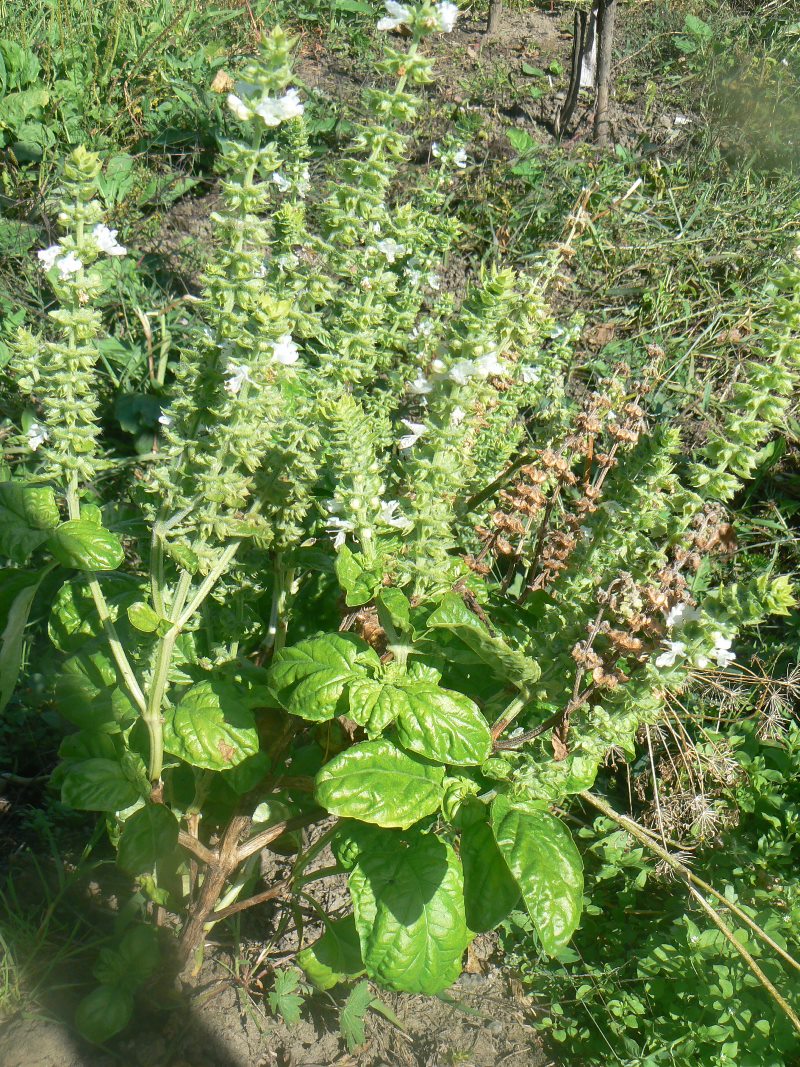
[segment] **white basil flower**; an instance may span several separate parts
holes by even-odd
[[[393,264],[398,256],[404,255],[407,251],[406,247],[396,241],[392,238],[387,238],[377,243],[376,247],[386,258],[388,263]]]
[[[395,513],[400,505],[396,499],[391,501],[381,501],[381,508],[379,517],[382,522],[396,529],[410,529],[413,525],[413,521],[406,516],[401,514],[397,515]]]
[[[273,343],[273,360],[285,366],[289,366],[297,363],[299,356],[299,351],[290,334],[287,333],[281,336],[278,341]]]
[[[439,291],[441,287],[441,279],[439,275],[435,273],[431,273],[428,277],[428,285],[431,289],[435,291]]]
[[[441,151],[438,142],[432,142],[431,149],[431,155],[435,158],[441,158]]]
[[[117,235],[118,231],[110,228],[104,224],[100,223],[95,226],[92,232],[92,235],[100,251],[111,256],[125,256],[128,250],[117,241]]]
[[[541,377],[541,371],[539,368],[531,367],[521,367],[521,374],[522,382],[528,385],[537,383]]]
[[[424,320],[413,327],[410,334],[410,338],[413,340],[417,340],[421,337],[426,338],[432,334],[434,328],[434,324],[432,320]]]
[[[699,611],[684,603],[679,603],[670,608],[666,615],[665,622],[668,629],[681,628],[691,622],[698,621],[701,617]]]
[[[446,365],[442,359],[436,358],[431,362],[431,368],[435,373],[440,374],[444,373],[446,369]]]
[[[62,278],[66,278],[80,271],[83,267],[82,261],[76,256],[74,252],[70,252],[56,261],[56,265]]]
[[[459,426],[463,421],[466,415],[464,409],[459,406],[456,406],[451,413],[450,418],[450,424],[453,426]]]
[[[279,171],[275,171],[271,176],[271,180],[278,188],[280,192],[285,193],[291,188],[291,182],[282,175],[281,175]]]
[[[253,115],[253,110],[237,95],[230,93],[226,99],[228,106],[236,117],[241,121],[248,121]]]
[[[665,644],[667,649],[656,658],[655,663],[656,667],[670,667],[674,666],[676,659],[685,655],[686,649],[686,645],[682,642],[667,641]]]
[[[37,252],[37,257],[42,264],[45,271],[49,271],[54,265],[56,258],[63,253],[63,247],[59,244],[55,244],[45,249],[42,249]]]
[[[240,391],[244,383],[255,384],[250,376],[248,367],[244,364],[240,364],[230,360],[227,365],[226,372],[229,376],[225,384],[225,390],[232,395],[237,395]]]
[[[407,383],[407,389],[411,394],[419,396],[424,396],[432,392],[434,385],[424,375],[422,371],[418,370],[417,376],[414,381]]]
[[[457,5],[447,0],[436,5],[437,26],[440,31],[448,33],[453,30],[457,19],[459,15],[459,9]]]
[[[27,430],[26,435],[28,445],[33,452],[37,451],[41,445],[49,439],[49,433],[47,429],[37,422],[33,422]]]
[[[487,378],[493,375],[502,375],[506,372],[503,365],[499,360],[496,352],[492,351],[482,356],[475,360],[475,367],[478,374],[483,378]]]
[[[345,544],[347,535],[355,530],[355,523],[350,520],[345,519],[341,519],[335,516],[331,516],[326,524],[326,528],[329,533],[336,535],[334,539],[334,546],[337,550]]]
[[[293,88],[289,90],[280,98],[264,97],[253,109],[254,113],[260,117],[266,126],[273,127],[284,121],[301,116],[304,112],[304,106],[300,100],[298,90]]]
[[[381,31],[387,31],[397,29],[399,26],[408,24],[411,20],[412,14],[410,9],[399,3],[394,0],[386,0],[385,5],[387,15],[379,20],[377,24],[377,29]]]
[[[711,654],[714,658],[718,667],[725,669],[736,659],[736,653],[731,651],[732,640],[724,637],[719,631],[715,631],[712,635],[715,643]]]
[[[418,423],[402,418],[401,422],[410,432],[406,435],[402,436],[399,441],[399,446],[402,451],[414,447],[421,437],[427,433],[427,426],[422,423]]]
[[[456,151],[453,157],[453,162],[457,168],[462,169],[466,168],[467,164],[467,155],[466,150],[462,147]]]
[[[472,360],[464,359],[456,362],[450,369],[448,377],[457,385],[461,386],[466,385],[477,372],[476,365]]]
[[[163,426],[168,428],[168,427],[172,426],[174,420],[171,416],[163,412],[158,419],[158,423]]]

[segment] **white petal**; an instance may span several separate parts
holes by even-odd
[[[236,117],[241,121],[247,121],[252,117],[253,113],[252,109],[247,106],[241,98],[232,93],[227,96],[227,104]]]

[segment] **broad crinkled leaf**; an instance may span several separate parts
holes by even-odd
[[[380,662],[375,652],[363,641],[351,634],[328,634],[302,641],[277,653],[270,668],[269,681],[283,707],[291,713],[307,720],[320,721],[348,712],[347,687],[349,682],[366,675],[365,665],[379,666]]]
[[[375,679],[363,677],[354,679],[349,685],[349,708],[348,715],[358,724],[364,726],[371,738],[381,734],[383,730],[395,720],[405,703],[401,690],[391,684]]]
[[[80,810],[114,812],[128,808],[140,798],[139,791],[126,775],[120,763],[114,760],[102,758],[92,758],[69,766],[62,782],[62,802],[67,806]]]
[[[137,710],[128,694],[118,686],[116,670],[110,658],[104,651],[87,649],[86,652],[70,657],[62,665],[55,684],[55,709],[66,719],[83,730],[91,730],[114,734],[137,717]]]
[[[116,569],[124,561],[124,552],[119,538],[103,527],[87,519],[74,519],[64,523],[51,533],[48,542],[48,546],[54,557],[65,566],[84,571],[108,571]]]
[[[67,653],[76,652],[85,646],[87,638],[99,637],[103,631],[87,578],[80,576],[62,584],[52,605],[48,627],[49,636],[58,649]],[[102,590],[112,619],[123,642],[130,632],[124,614],[126,608],[141,598],[142,590],[139,580],[123,573],[106,574],[101,580]]]
[[[559,819],[544,811],[523,812],[513,806],[506,796],[498,795],[493,802],[491,815],[492,827],[497,844],[522,893],[523,900],[536,929],[543,948],[549,955],[553,955],[569,941],[580,920],[583,894],[583,865],[581,857],[569,831]]]
[[[359,976],[364,973],[364,965],[361,956],[360,942],[355,925],[355,918],[353,914],[329,923],[324,932],[316,941],[298,954],[297,961],[308,977],[319,989],[326,990],[332,988],[339,983]]]
[[[454,983],[461,973],[461,958],[471,938],[464,917],[463,878],[460,862],[451,846],[433,835],[413,832],[409,834],[387,833],[371,848],[360,854],[349,876],[349,883],[364,964],[368,975],[382,985],[401,991],[437,995]]]
[[[219,771],[234,767],[259,750],[258,734],[253,713],[233,687],[208,680],[194,685],[184,694],[176,707],[167,715],[164,730],[164,746],[166,751],[183,759],[194,767]]]
[[[427,619],[427,627],[444,629],[453,633],[500,676],[520,688],[527,688],[538,679],[541,673],[538,664],[523,653],[511,648],[503,638],[491,634],[457,594],[446,594],[439,606]]]
[[[343,752],[327,763],[317,774],[315,793],[318,803],[332,814],[386,827],[406,828],[439,808],[443,794],[444,768],[433,765],[419,757],[407,754],[385,738],[356,745]]]
[[[479,765],[490,755],[492,746],[490,729],[477,705],[462,693],[442,688],[433,682],[419,681],[398,691],[401,695],[395,702],[398,707],[396,727],[399,741],[406,748],[435,761],[455,766]]]
[[[171,810],[162,804],[149,803],[132,814],[124,823],[118,845],[118,865],[133,876],[152,872],[155,868],[157,860],[169,855],[177,845],[179,828],[177,820]]]
[[[0,482],[0,556],[4,556],[17,563],[24,564],[30,555],[47,540],[49,531],[59,525],[60,518],[53,491],[50,487],[35,487],[16,482]]]
[[[459,851],[464,871],[464,888],[466,921],[470,930],[480,933],[492,930],[514,909],[520,898],[521,892],[496,842],[487,820],[488,810],[482,802],[473,801],[462,806],[462,828]]]

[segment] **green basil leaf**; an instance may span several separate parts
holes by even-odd
[[[66,736],[62,741],[58,750],[59,757],[63,760],[81,761],[93,758],[105,758],[113,760],[117,758],[118,754],[114,741],[108,734],[85,730],[79,730]]]
[[[121,764],[115,760],[100,758],[94,758],[72,764],[68,767],[62,783],[62,803],[77,810],[116,812],[129,807],[140,798],[139,791],[125,774]]]
[[[80,1002],[75,1015],[75,1025],[84,1038],[93,1043],[102,1044],[121,1031],[128,1025],[133,1013],[134,1002],[132,993],[128,990],[117,986],[101,985],[93,991]]]
[[[415,756],[408,755],[385,738],[356,745],[329,761],[317,774],[315,793],[318,803],[332,814],[386,827],[407,828],[439,807],[443,794],[444,768],[435,766]]]
[[[541,672],[537,663],[524,654],[512,648],[501,638],[490,634],[474,613],[470,611],[460,596],[456,594],[446,594],[439,606],[428,618],[427,623],[429,628],[446,630],[453,633],[502,678],[520,688],[527,688],[539,678]]]
[[[491,814],[492,828],[499,848],[520,888],[525,905],[536,929],[545,952],[552,956],[569,941],[580,920],[583,896],[583,865],[581,857],[569,831],[561,821],[547,812],[523,812],[513,807],[508,798],[501,794],[493,801]]]
[[[15,482],[0,482],[0,554],[19,564],[24,563],[32,553],[48,539],[48,532],[59,524],[60,518],[53,490],[48,487],[35,487]]]
[[[380,666],[380,661],[376,653],[364,642],[352,634],[330,634],[302,641],[277,653],[269,670],[269,683],[284,708],[293,714],[311,721],[322,721],[348,712],[347,686],[350,681],[366,676],[365,664]]]
[[[420,681],[401,690],[396,726],[398,738],[403,747],[435,761],[454,766],[480,765],[491,754],[492,744],[490,729],[477,705],[463,694],[442,688],[431,682]]]
[[[137,601],[127,607],[127,617],[133,627],[141,632],[148,633],[154,633],[158,628],[161,620],[158,614],[146,603],[142,601]]]
[[[203,680],[185,693],[176,707],[167,715],[164,730],[164,749],[198,768],[221,771],[234,767],[259,750],[258,734],[253,713],[240,698],[236,690],[228,685]]]
[[[137,717],[137,710],[127,693],[118,687],[116,670],[110,659],[104,652],[98,650],[87,652],[71,657],[63,663],[55,685],[55,699],[56,709],[63,717],[83,730],[97,731],[114,734]]]
[[[16,687],[21,667],[25,632],[33,602],[40,585],[50,568],[32,572],[10,568],[0,570],[0,713],[4,710]]]
[[[349,717],[358,724],[364,726],[370,737],[378,737],[386,727],[392,723],[400,712],[404,704],[402,692],[394,685],[370,678],[357,678],[349,684]]]
[[[62,651],[70,653],[77,652],[85,647],[87,638],[98,637],[104,632],[87,579],[81,576],[62,584],[54,600],[48,625],[49,636],[55,646]],[[120,614],[130,605],[141,599],[142,591],[140,582],[131,576],[120,573],[109,573],[101,579],[102,588],[112,621],[116,624],[123,643],[131,633]]]
[[[179,826],[174,814],[162,804],[147,803],[144,807],[133,813],[124,823],[118,845],[118,865],[133,876],[153,872],[157,860],[171,853],[177,847]]]
[[[303,969],[312,983],[322,990],[327,990],[342,982],[364,975],[365,969],[361,954],[360,942],[355,924],[355,917],[351,914],[342,919],[331,922],[327,925],[324,933],[312,944],[298,953],[297,962]]]
[[[463,877],[460,863],[452,847],[433,835],[385,833],[374,847],[360,854],[349,876],[349,883],[364,964],[368,975],[383,985],[400,991],[437,995],[449,987],[461,974],[461,958],[470,940],[464,917]]]
[[[381,623],[386,626],[387,622],[391,625],[399,636],[412,636],[413,629],[410,618],[411,607],[408,598],[399,588],[383,588],[376,598],[376,605]]]
[[[494,929],[516,906],[522,894],[499,848],[487,820],[488,810],[482,802],[472,801],[462,806],[461,813],[462,828],[459,852],[464,872],[464,888],[466,921],[470,930],[479,933]]]
[[[116,569],[124,560],[124,552],[118,536],[86,519],[76,519],[65,522],[49,535],[49,547],[54,557],[65,566],[84,571],[107,571]]]
[[[127,929],[119,945],[118,952],[125,966],[126,984],[135,988],[144,984],[158,969],[160,962],[160,955],[158,932],[154,927],[138,924]]]
[[[243,795],[249,792],[265,778],[271,766],[271,762],[267,753],[260,751],[245,759],[230,770],[225,779],[227,785],[239,795]]]
[[[365,567],[361,556],[353,553],[345,544],[338,550],[335,565],[336,575],[340,585],[345,592],[346,604],[351,607],[361,606],[371,600],[382,585],[382,575],[379,570]]]

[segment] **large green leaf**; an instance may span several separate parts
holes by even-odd
[[[340,983],[364,974],[364,964],[361,957],[360,941],[356,930],[354,914],[328,924],[323,934],[311,945],[301,951],[297,957],[297,961],[314,985],[323,990],[329,989]]]
[[[419,681],[401,690],[396,725],[398,739],[404,747],[435,761],[455,766],[480,765],[490,754],[493,745],[489,727],[476,704],[463,694],[442,688],[433,682]]]
[[[22,662],[24,632],[35,596],[43,579],[50,568],[31,572],[10,568],[0,570],[0,713],[4,710],[16,687]]]
[[[406,754],[385,738],[356,745],[338,755],[317,773],[315,795],[319,804],[333,814],[387,827],[407,828],[439,807],[443,794],[444,768],[435,766],[415,756]]]
[[[139,791],[126,775],[121,765],[117,761],[103,758],[92,758],[69,766],[62,782],[62,802],[67,806],[80,810],[115,812],[129,807],[140,798]]]
[[[86,578],[82,576],[64,583],[59,590],[52,605],[48,628],[50,638],[59,650],[69,653],[76,652],[85,646],[87,639],[97,637],[104,631]],[[139,581],[133,577],[122,573],[110,573],[101,578],[102,589],[111,616],[123,641],[132,634],[124,613],[126,608],[141,598],[142,589]]]
[[[132,875],[151,873],[155,868],[157,861],[169,855],[177,846],[179,825],[171,810],[162,804],[148,803],[128,818],[124,823],[118,846],[118,865]]]
[[[99,986],[84,998],[78,1006],[75,1017],[75,1024],[80,1033],[90,1042],[101,1044],[125,1028],[130,1020],[133,1013],[134,1001],[132,993],[127,989],[103,984]]]
[[[53,491],[50,487],[35,487],[15,482],[0,482],[0,554],[18,563],[24,563],[33,551],[44,543],[49,536],[48,532],[58,525],[60,518]]]
[[[376,653],[363,641],[351,634],[329,634],[302,641],[277,653],[270,668],[269,681],[284,708],[293,714],[310,721],[322,721],[348,712],[347,687],[349,682],[366,675],[366,664],[377,667],[381,664]]]
[[[61,524],[49,537],[49,548],[55,558],[65,566],[84,571],[107,571],[116,569],[124,560],[123,548],[117,536],[89,519],[74,519]]]
[[[493,832],[499,848],[520,888],[524,902],[546,952],[552,956],[569,941],[580,920],[583,892],[583,866],[581,857],[569,831],[561,821],[547,812],[523,812],[513,807],[507,796],[498,795],[493,802],[491,816]]]
[[[369,976],[383,985],[402,991],[435,995],[447,989],[461,974],[461,959],[470,939],[464,916],[463,879],[460,862],[451,846],[433,835],[413,832],[409,834],[387,833],[370,849],[360,854],[349,876],[349,883],[364,963]]]
[[[56,709],[63,717],[83,730],[115,733],[136,718],[138,712],[127,693],[118,686],[116,670],[109,656],[103,651],[89,648],[85,652],[71,657],[63,663],[55,684],[55,699]]]
[[[514,909],[520,898],[520,889],[499,849],[487,820],[487,807],[479,801],[470,801],[461,808],[462,829],[459,850],[464,872],[465,915],[468,927],[476,933],[492,930]]]
[[[184,694],[176,708],[167,715],[164,730],[164,748],[197,768],[221,771],[232,768],[259,750],[258,734],[253,713],[232,686],[212,681],[203,681],[192,687]]]
[[[538,664],[523,653],[512,648],[502,638],[489,633],[478,618],[457,594],[447,594],[442,600],[438,608],[428,617],[427,624],[429,628],[446,630],[454,634],[501,677],[522,689],[527,688],[539,678],[541,672]]]

